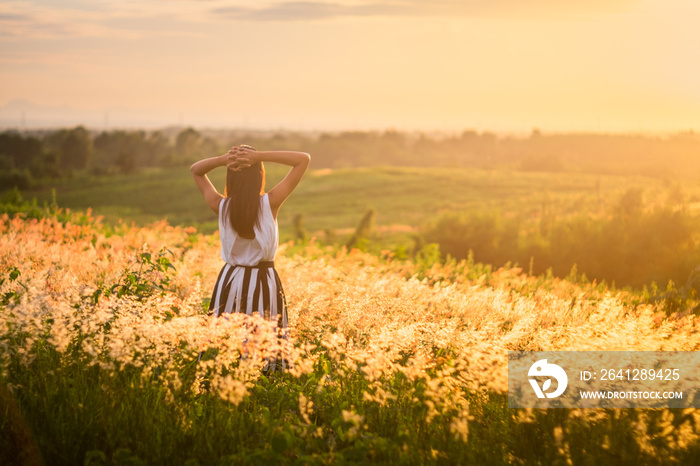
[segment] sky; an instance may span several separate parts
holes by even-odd
[[[378,129],[458,131],[468,129],[519,132],[538,128],[543,131],[666,132],[700,130],[700,5],[697,0],[343,0],[332,1],[154,0],[38,0],[0,2],[0,125],[26,128],[38,126],[84,124],[101,129],[179,125],[307,130],[355,130]]]

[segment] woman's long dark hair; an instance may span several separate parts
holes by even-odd
[[[262,162],[258,162],[239,171],[227,170],[225,196],[229,199],[227,216],[230,224],[241,237],[251,239],[255,238],[254,226],[259,223],[258,218],[260,206],[260,196],[264,195],[265,179],[265,170]],[[251,150],[257,150],[250,146],[241,145]]]

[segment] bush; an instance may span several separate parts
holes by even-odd
[[[24,169],[20,170],[15,168],[6,171],[0,172],[0,190],[7,190],[15,188],[22,189],[27,189],[33,187],[33,179],[28,169]]]
[[[591,218],[582,216],[565,220],[550,220],[546,229],[531,231],[521,229],[517,222],[508,222],[496,214],[472,215],[449,214],[439,217],[424,233],[425,241],[437,243],[443,255],[450,255],[458,259],[467,259],[472,251],[474,260],[499,267],[511,261],[521,265],[533,263],[532,272],[538,275],[551,268],[555,276],[566,277],[574,266],[589,278],[640,288],[652,282],[665,283],[671,280],[677,283],[684,283],[692,270],[700,264],[700,252],[695,245],[694,235],[698,230],[698,218],[684,211],[675,211],[670,208],[657,208],[650,212],[644,212],[634,194],[624,194],[620,204],[628,207],[612,218]]]

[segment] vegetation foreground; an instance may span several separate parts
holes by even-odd
[[[42,219],[0,216],[0,464],[270,464],[347,464],[372,462],[390,464],[689,464],[700,456],[700,413],[693,409],[528,410],[507,408],[507,350],[699,350],[700,326],[697,315],[668,313],[600,285],[529,276],[516,269],[492,269],[467,261],[440,265],[351,251],[286,243],[279,250],[275,263],[285,286],[292,334],[285,351],[294,363],[291,371],[264,376],[260,370],[263,356],[279,350],[273,331],[263,320],[207,317],[208,296],[220,266],[218,237],[160,223],[144,227],[121,225],[109,228],[90,216],[56,210]]]

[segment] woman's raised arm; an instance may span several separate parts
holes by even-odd
[[[218,214],[219,204],[223,197],[215,188],[209,179],[206,174],[213,169],[220,167],[225,167],[228,163],[228,153],[219,156],[207,158],[199,161],[192,164],[190,170],[199,189],[212,211]]]

